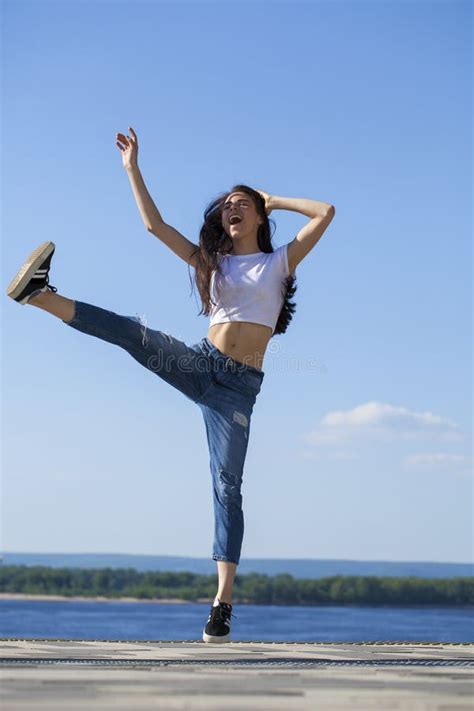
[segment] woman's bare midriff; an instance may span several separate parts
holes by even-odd
[[[240,362],[258,369],[262,371],[263,360],[265,351],[272,334],[272,330],[270,327],[254,323],[241,321],[237,322],[231,322],[219,323],[209,327],[207,336],[214,346],[222,352]]]

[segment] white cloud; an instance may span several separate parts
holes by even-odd
[[[453,454],[441,452],[428,452],[426,453],[420,453],[408,456],[404,460],[404,464],[408,466],[428,468],[442,467],[444,468],[448,466],[452,468],[469,467],[471,462],[470,458],[461,454]]]
[[[355,460],[361,457],[357,454],[350,452],[338,451],[332,452],[325,450],[323,453],[321,450],[311,449],[306,450],[301,450],[299,455],[303,458],[313,460],[324,460],[326,461],[331,460]]]
[[[461,429],[454,421],[427,411],[421,412],[412,411],[405,407],[372,401],[348,410],[332,411],[323,416],[319,424],[312,430],[300,438],[308,445],[335,445],[358,441],[362,439],[374,441],[404,439],[428,439],[443,442],[458,442],[464,439]]]

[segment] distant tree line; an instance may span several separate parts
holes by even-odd
[[[474,605],[474,577],[460,577],[431,579],[418,577],[333,576],[317,579],[299,579],[287,574],[271,576],[254,573],[236,575],[233,594],[233,602],[268,605],[383,605],[402,606],[417,605],[462,606]],[[127,597],[150,599],[176,598],[187,601],[200,601],[214,598],[217,584],[217,575],[204,575],[187,572],[139,572],[132,568],[105,568],[101,569],[59,568],[20,565],[22,566],[0,566],[0,592],[7,593],[41,594],[94,597],[98,596],[110,598]]]

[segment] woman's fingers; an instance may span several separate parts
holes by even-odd
[[[121,133],[117,133],[116,135],[119,140],[123,143],[126,144],[129,142],[130,142],[130,138]]]
[[[132,133],[132,138],[128,135],[126,136],[122,133],[116,133],[116,144],[122,152],[129,152],[134,156],[138,150],[138,143],[136,134],[132,127],[129,127],[130,132]]]

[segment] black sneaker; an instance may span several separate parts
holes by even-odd
[[[230,620],[231,616],[235,617],[232,613],[232,604],[219,601],[219,604],[211,607],[211,609],[207,623],[203,631],[203,642],[221,643],[230,641]]]
[[[7,289],[7,294],[16,301],[23,305],[27,304],[30,298],[48,290],[57,292],[57,288],[49,284],[49,272],[51,261],[55,248],[55,244],[51,241],[47,241],[35,249],[30,255],[24,263],[10,283]]]

